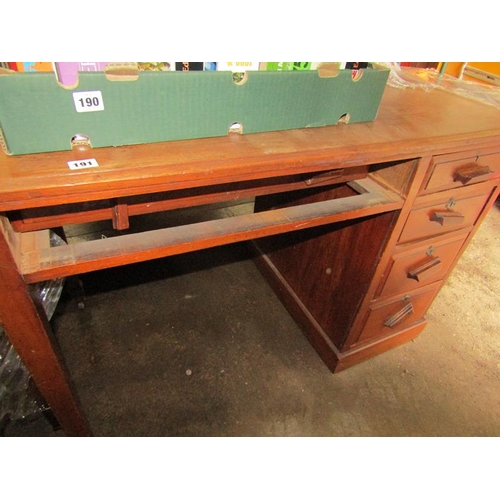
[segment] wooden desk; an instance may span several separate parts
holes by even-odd
[[[339,371],[416,337],[425,326],[424,314],[497,196],[500,182],[500,110],[442,91],[398,90],[387,87],[378,116],[374,122],[242,136],[234,134],[221,138],[10,157],[0,156],[0,316],[2,325],[68,435],[90,434],[43,312],[31,299],[27,284],[246,240],[252,241],[258,253],[256,261],[331,371]],[[255,196],[255,213],[52,248],[48,244],[48,228],[109,218],[117,230],[127,229],[134,215],[236,200]],[[70,171],[67,161],[95,158],[99,167]]]

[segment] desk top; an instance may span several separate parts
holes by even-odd
[[[403,90],[386,87],[377,118],[371,122],[247,135],[230,134],[226,137],[96,149],[16,156],[10,156],[0,153],[0,210],[4,211],[105,199],[195,187],[318,171],[341,166],[345,168],[387,161],[500,145],[500,109],[441,90],[407,89]],[[68,161],[93,158],[99,163],[99,167],[76,171],[69,170]]]

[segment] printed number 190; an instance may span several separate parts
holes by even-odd
[[[100,103],[98,98],[96,97],[90,98],[92,97],[88,97],[84,99],[83,98],[79,99],[79,103],[80,102],[82,107],[86,106],[88,107],[95,106],[99,106]]]
[[[74,92],[73,96],[75,107],[77,112],[87,112],[104,110],[104,106],[101,91],[90,91],[88,92]]]

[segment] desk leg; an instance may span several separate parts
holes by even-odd
[[[0,230],[0,320],[9,339],[32,376],[38,388],[60,423],[67,436],[90,436],[90,431],[71,387],[69,379],[60,357],[56,351],[56,343],[51,341],[52,332],[44,311],[39,311],[32,300],[27,286],[18,270],[16,263],[6,240],[4,232]]]

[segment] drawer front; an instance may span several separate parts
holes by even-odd
[[[431,173],[424,189],[427,191],[438,191],[472,184],[500,177],[500,153],[495,153],[456,159],[457,155],[447,155],[434,157],[430,167]]]
[[[474,225],[484,206],[491,193],[490,189],[485,193],[472,193],[468,194],[459,192],[456,198],[452,195],[415,209],[409,215],[398,242],[403,243],[433,236],[468,227]]]
[[[431,304],[439,289],[440,283],[437,283],[400,296],[390,301],[382,302],[372,306],[365,324],[356,345],[388,336],[396,333],[409,327],[414,323],[422,319],[427,310]]]
[[[407,292],[443,279],[451,267],[464,243],[469,233],[457,235],[424,244],[414,245],[410,248],[393,256],[390,263],[386,281],[380,293],[381,296],[390,296]]]

